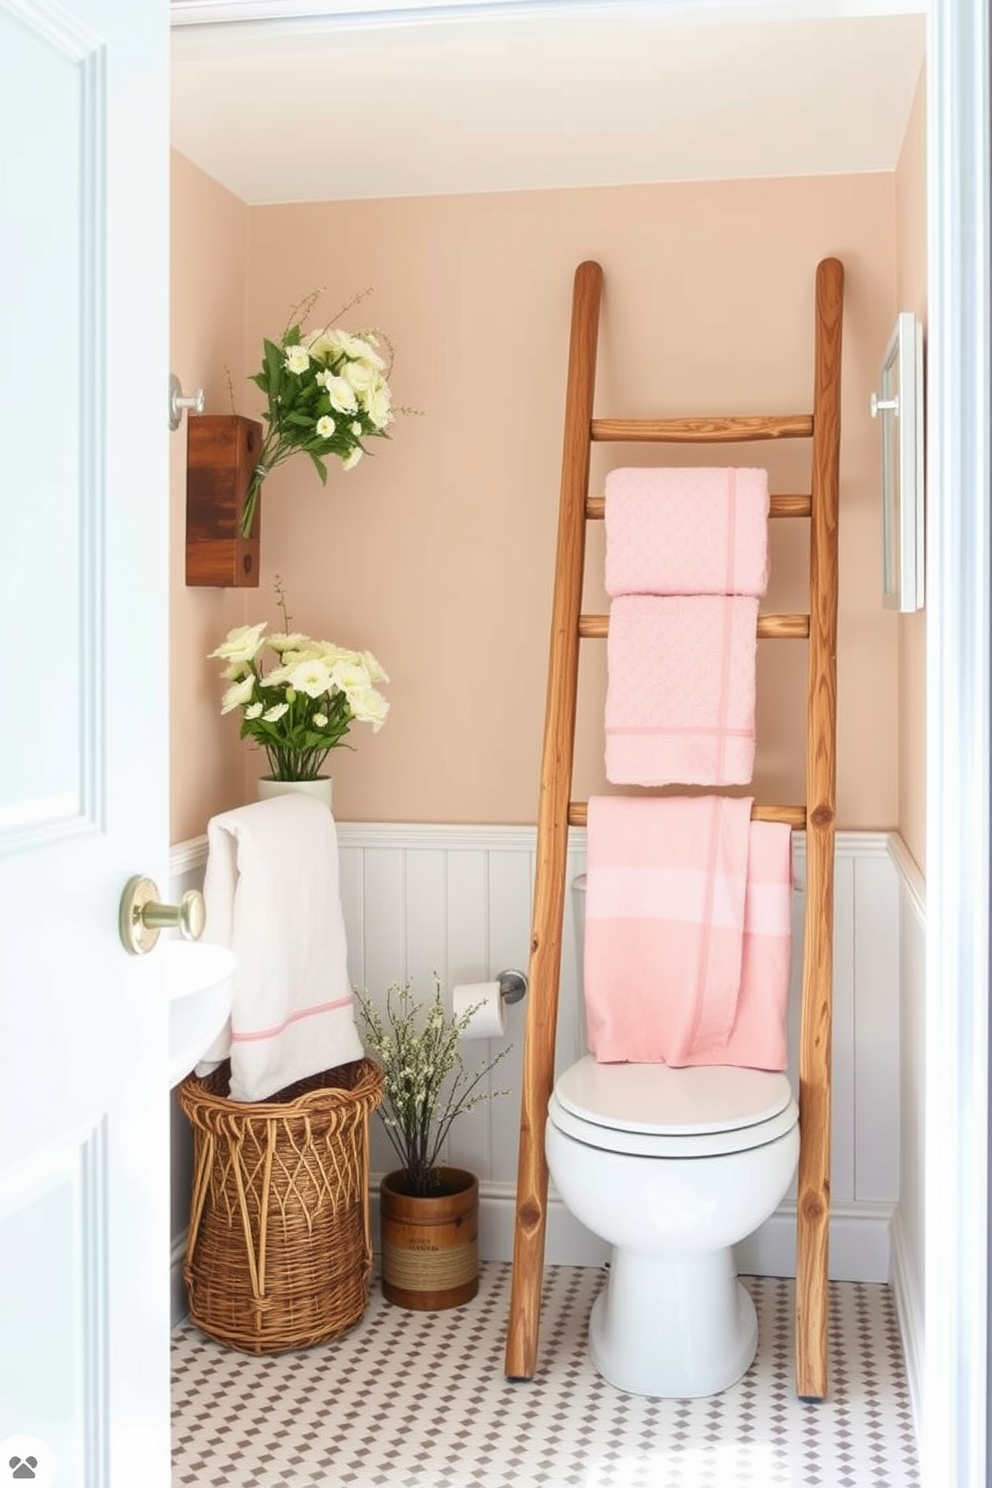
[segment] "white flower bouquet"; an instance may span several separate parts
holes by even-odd
[[[222,645],[208,655],[226,662],[222,677],[229,683],[222,697],[221,713],[242,709],[241,738],[250,737],[265,750],[271,776],[278,781],[316,779],[330,750],[343,745],[353,722],[371,723],[373,734],[383,726],[390,706],[376,686],[389,678],[370,651],[354,651],[298,633],[273,634],[263,638],[267,622],[231,629]],[[276,662],[265,671],[265,650],[272,652]]]
[[[305,334],[303,325],[320,292],[316,291],[291,310],[291,320],[299,313],[301,321],[288,325],[278,344],[264,338],[262,368],[250,378],[266,396],[265,429],[259,459],[248,489],[241,521],[242,535],[249,536],[261,487],[270,471],[298,451],[309,455],[323,485],[327,481],[326,457],[340,457],[344,471],[355,467],[366,451],[364,441],[371,437],[389,437],[386,431],[394,416],[388,378],[391,368],[379,353],[380,333],[366,331],[356,335],[331,324]]]
[[[411,982],[391,984],[387,990],[384,1016],[378,1011],[368,992],[354,989],[367,1045],[382,1067],[384,1096],[378,1112],[392,1146],[400,1162],[406,1190],[411,1195],[430,1195],[437,1190],[439,1154],[455,1120],[485,1100],[509,1094],[508,1090],[489,1090],[481,1082],[510,1050],[509,1044],[472,1072],[464,1069],[460,1041],[476,1009],[470,1007],[460,1017],[446,1011],[439,977],[434,973],[434,997],[421,1006],[412,993]]]

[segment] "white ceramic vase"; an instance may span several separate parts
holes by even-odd
[[[321,801],[331,810],[332,806],[333,778],[328,776],[322,776],[309,780],[279,780],[263,776],[257,782],[257,791],[258,799],[262,800],[281,795],[294,793],[309,795]]]

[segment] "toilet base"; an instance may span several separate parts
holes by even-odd
[[[666,1398],[694,1398],[716,1394],[736,1383],[750,1367],[757,1351],[758,1329],[753,1301],[737,1277],[732,1248],[682,1260],[666,1260],[614,1250],[607,1284],[593,1306],[589,1327],[590,1354],[595,1368],[610,1383],[627,1393]]]

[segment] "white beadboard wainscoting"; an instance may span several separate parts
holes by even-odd
[[[889,833],[841,832],[837,838],[835,888],[835,978],[833,1044],[833,1155],[830,1269],[833,1279],[888,1281],[892,1269],[893,1217],[900,1194],[901,1083],[914,1076],[922,1050],[900,1055],[900,995],[922,999],[922,946],[905,928],[905,849],[894,851]],[[352,982],[381,996],[390,983],[413,979],[414,988],[430,994],[435,969],[448,992],[456,983],[488,981],[505,968],[527,969],[536,835],[535,828],[342,823],[338,825],[342,894]],[[479,1174],[481,1193],[480,1251],[484,1259],[511,1259],[525,1003],[508,1008],[506,1042],[512,1046],[492,1078],[512,1093],[482,1104],[457,1122],[446,1158]],[[584,1052],[584,1020],[578,986],[573,894],[566,895],[558,1037],[558,1067],[564,1067]],[[738,1251],[741,1269],[755,1274],[794,1275],[795,1208],[788,1197],[774,1217]],[[551,1194],[545,1259],[552,1263],[595,1264],[606,1257],[602,1243],[581,1228]],[[188,1210],[190,1143],[186,1123],[174,1101],[173,1250],[178,1316],[184,1312],[179,1268]],[[916,1212],[897,1232],[896,1274],[912,1309],[918,1311],[922,1258]],[[799,975],[805,870],[805,838],[795,834],[794,947],[790,1026],[793,1071],[798,1034]],[[171,858],[173,895],[202,882],[206,838],[176,845]],[[377,1117],[372,1119],[372,1184],[395,1163]],[[569,845],[568,881],[584,869],[585,832],[573,829]],[[467,1062],[485,1059],[497,1046],[486,1041],[466,1048]],[[900,968],[902,959],[919,955],[919,966]],[[909,1097],[917,1109],[923,1083]],[[903,1131],[902,1169],[908,1168]]]
[[[892,1226],[892,1280],[906,1362],[907,1380],[913,1406],[918,1439],[922,1439],[923,1425],[922,1398],[924,1351],[924,1182],[925,1103],[926,885],[920,870],[899,836],[893,836],[889,845],[899,888],[900,1046],[901,1050],[899,1199]]]

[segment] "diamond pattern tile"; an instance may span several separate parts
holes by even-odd
[[[592,1268],[552,1267],[545,1274],[539,1367],[530,1384],[509,1384],[502,1373],[511,1267],[485,1262],[478,1297],[464,1307],[434,1314],[404,1311],[385,1302],[375,1284],[365,1317],[347,1336],[311,1350],[265,1358],[246,1356],[209,1340],[187,1321],[173,1335],[173,1488],[477,1488],[788,1488],[917,1488],[921,1479],[892,1293],[883,1285],[831,1283],[830,1399],[818,1405],[798,1401],[793,1389],[793,1282],[774,1278],[745,1278],[759,1314],[759,1354],[745,1378],[720,1396],[692,1401],[646,1399],[618,1391],[597,1376],[586,1355],[586,1324],[604,1273]]]

